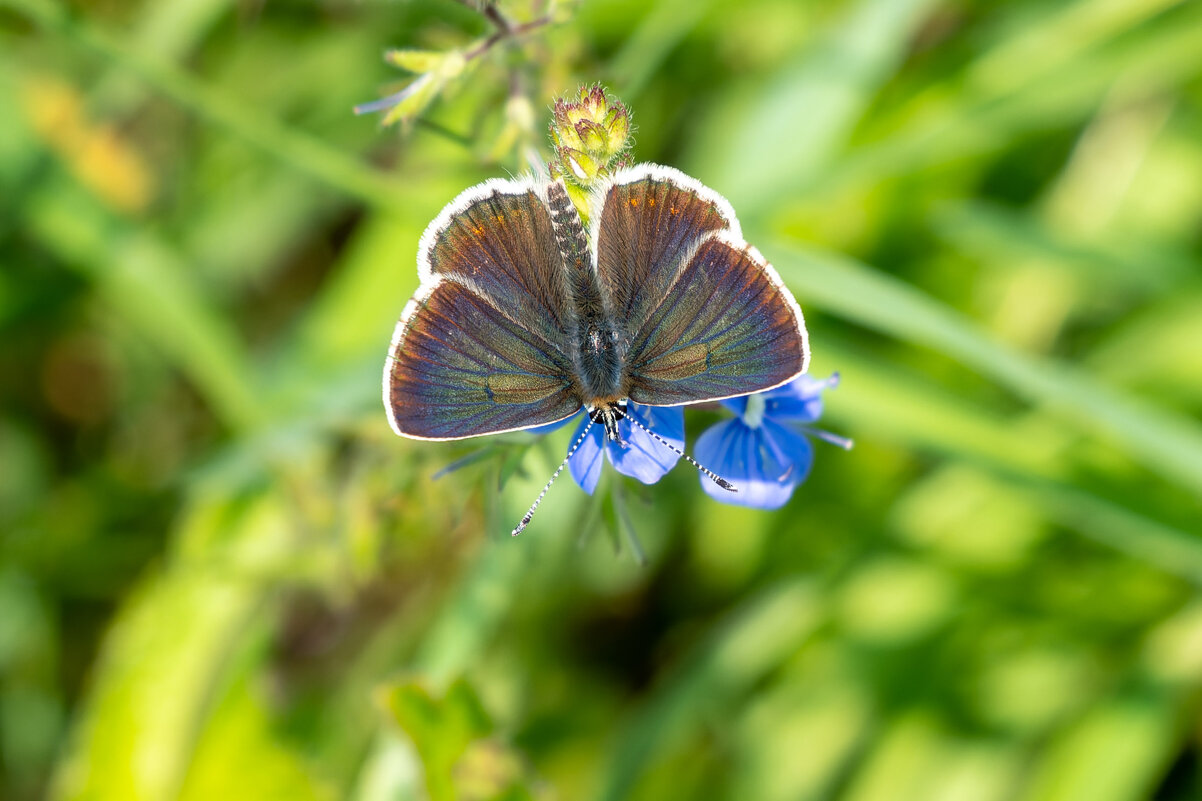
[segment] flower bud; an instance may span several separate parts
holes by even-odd
[[[561,98],[554,103],[550,135],[557,156],[550,165],[552,173],[580,186],[587,186],[608,173],[620,162],[629,144],[631,127],[629,110],[618,100],[610,97],[600,85],[579,89],[579,99],[571,102]]]

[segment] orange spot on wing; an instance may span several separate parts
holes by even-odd
[[[678,207],[673,206],[671,207],[670,208],[670,212],[673,216],[679,213]]]
[[[648,197],[648,205],[652,207],[654,207],[656,203],[655,199],[654,197],[650,197],[649,199]]]
[[[637,208],[639,204],[639,200],[636,198],[630,198],[629,203],[632,207],[636,207]]]

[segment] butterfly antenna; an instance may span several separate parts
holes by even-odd
[[[631,414],[627,413],[625,418],[633,424],[647,433],[660,443],[682,457],[722,488],[732,492],[738,491],[735,486],[703,465],[636,419]]]
[[[583,442],[593,425],[593,421],[590,417],[585,427],[579,436],[569,449],[563,460],[547,482],[525,515],[511,533],[511,537],[519,535],[530,522],[536,510],[553,484],[576,451]]]

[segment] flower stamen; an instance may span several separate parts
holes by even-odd
[[[767,405],[767,400],[764,394],[753,394],[747,398],[747,405],[742,417],[743,421],[749,428],[754,429],[759,428],[762,424],[764,418]]]

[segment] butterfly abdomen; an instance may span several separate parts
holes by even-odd
[[[624,379],[627,347],[626,338],[615,321],[610,303],[599,281],[583,223],[563,184],[556,181],[548,186],[546,199],[572,298],[575,320],[569,343],[582,400],[588,405],[625,396]]]

